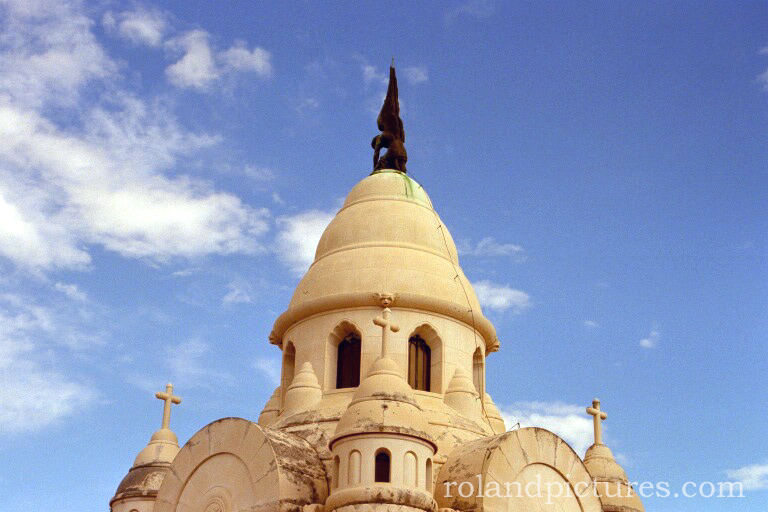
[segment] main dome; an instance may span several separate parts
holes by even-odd
[[[475,328],[485,339],[487,351],[498,350],[498,341],[493,326],[483,315],[474,290],[459,266],[457,249],[449,232],[433,208],[431,201],[421,185],[404,173],[388,169],[375,172],[358,183],[349,193],[343,206],[325,230],[319,242],[313,263],[296,288],[287,311],[276,320],[270,339],[273,343],[280,344],[285,330],[300,320],[314,314],[341,308],[380,305],[381,296],[389,294],[394,298],[393,306],[424,310],[450,316]]]

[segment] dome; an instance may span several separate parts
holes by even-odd
[[[499,345],[494,327],[483,315],[474,290],[459,266],[457,249],[449,232],[433,208],[431,201],[421,185],[405,174],[395,170],[384,170],[376,172],[359,182],[349,193],[341,209],[325,230],[318,245],[313,263],[298,285],[287,310],[276,321],[269,340],[280,345],[285,331],[296,322],[311,315],[340,308],[367,306],[379,306],[379,294],[392,294],[394,306],[424,310],[449,316],[476,328],[485,340],[488,353],[497,350]]]
[[[172,462],[179,451],[179,447],[176,435],[168,428],[161,428],[153,434],[148,444],[137,456],[131,469],[120,483],[113,498],[109,503],[112,504],[119,500],[138,497],[155,497]]]
[[[348,408],[339,421],[331,445],[341,438],[357,434],[390,432],[414,437],[428,441],[435,450],[436,446],[428,432],[428,422],[414,399],[412,389],[400,375],[397,363],[386,357],[381,357],[374,362],[369,374],[358,387]]]
[[[640,499],[632,487],[623,468],[617,463],[609,447],[603,444],[593,444],[587,451],[584,458],[584,464],[594,481],[596,489],[601,498],[604,512],[643,512],[644,508]]]

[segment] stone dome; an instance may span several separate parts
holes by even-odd
[[[644,508],[640,499],[634,490],[624,470],[616,461],[609,447],[603,444],[593,444],[587,451],[584,458],[584,464],[595,482],[596,489],[601,498],[604,512],[644,512]]]
[[[269,339],[276,344],[281,344],[284,332],[296,322],[311,315],[340,308],[380,305],[380,294],[392,294],[395,307],[419,309],[446,315],[474,327],[484,338],[488,352],[497,351],[499,344],[494,327],[483,315],[474,290],[459,266],[457,249],[451,235],[433,208],[430,198],[417,182],[405,174],[394,170],[383,170],[376,172],[359,182],[349,193],[341,209],[325,230],[318,245],[313,263],[298,285],[287,310],[276,321]]]

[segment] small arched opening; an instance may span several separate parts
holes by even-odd
[[[420,335],[416,334],[409,338],[408,366],[408,383],[414,390],[431,391],[431,350],[428,344]]]
[[[374,463],[375,461],[374,482],[391,482],[391,459],[389,451],[385,449],[381,449],[376,452]]]

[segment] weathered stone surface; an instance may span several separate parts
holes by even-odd
[[[290,433],[273,430],[239,418],[225,418],[210,424],[194,435],[182,449],[170,469],[175,478],[169,478],[159,490],[154,512],[193,512],[219,509],[223,511],[244,510],[278,512],[299,511],[306,505],[324,503],[328,493],[326,472],[317,454],[306,441]]]
[[[465,512],[495,511],[524,512],[532,510],[548,510],[590,512],[602,512],[602,507],[590,480],[590,476],[577,454],[552,432],[538,428],[524,428],[502,434],[470,442],[456,448],[439,472],[435,489],[435,498],[440,508],[449,508]],[[569,473],[563,473],[559,468],[570,467]]]

